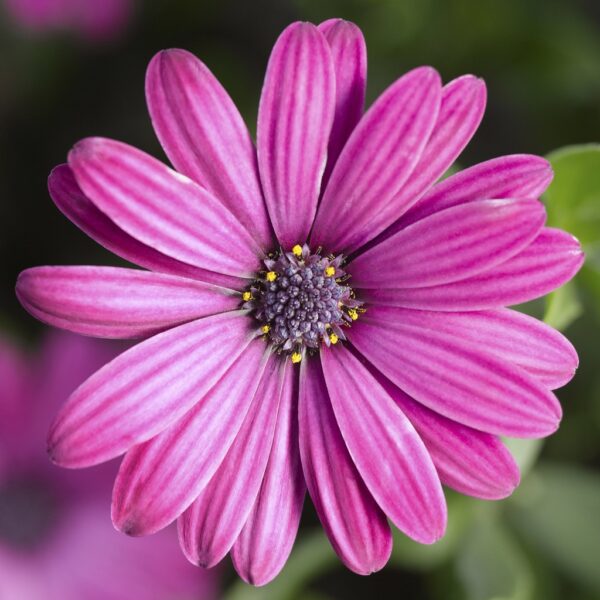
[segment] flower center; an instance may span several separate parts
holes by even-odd
[[[291,252],[279,251],[270,255],[264,262],[266,269],[243,294],[244,307],[252,309],[255,318],[262,324],[261,331],[279,352],[289,353],[293,362],[299,362],[308,350],[316,350],[322,342],[329,346],[345,338],[342,327],[351,325],[358,317],[362,303],[355,298],[353,290],[345,283],[350,278],[342,268],[343,256],[322,256],[319,250],[313,254],[307,245],[295,245]]]
[[[0,486],[0,540],[7,542],[13,547],[26,549],[35,546],[51,528],[55,521],[57,505],[56,499],[47,486],[40,480],[26,478],[9,481]]]

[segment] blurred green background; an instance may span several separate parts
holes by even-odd
[[[83,235],[55,209],[46,192],[46,176],[54,165],[64,161],[69,148],[81,137],[99,135],[118,138],[164,158],[150,125],[144,101],[144,71],[153,53],[165,47],[184,47],[196,53],[223,82],[253,129],[268,52],[280,31],[292,20],[320,21],[336,15],[355,21],[366,35],[369,57],[368,103],[404,71],[421,64],[435,65],[446,81],[462,73],[474,73],[486,79],[489,99],[486,116],[478,134],[459,160],[462,167],[502,154],[523,152],[547,155],[561,147],[600,142],[600,3],[596,0],[405,0],[222,0],[216,3],[193,0],[139,0],[128,28],[117,39],[96,44],[69,33],[35,33],[21,29],[0,9],[0,327],[34,341],[41,327],[25,314],[14,298],[13,284],[20,269],[41,264],[115,264],[115,258]],[[380,573],[365,579],[343,570],[324,539],[309,505],[291,563],[273,585],[257,591],[237,583],[231,570],[226,573],[223,592],[229,599],[278,598],[314,600],[381,597],[456,600],[590,600],[600,598],[600,268],[597,245],[600,238],[600,150],[594,145],[551,154],[557,178],[546,199],[551,223],[567,228],[583,240],[590,260],[575,282],[551,300],[548,320],[565,330],[580,352],[581,368],[573,383],[559,393],[566,413],[560,431],[542,444],[522,443],[514,446],[525,466],[522,486],[510,500],[491,504],[449,494],[450,526],[446,539],[430,548],[419,547],[398,535],[392,562]]]

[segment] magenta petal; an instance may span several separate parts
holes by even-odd
[[[327,164],[323,178],[323,188],[326,184],[342,149],[363,113],[365,96],[367,64],[367,54],[365,41],[361,31],[354,23],[340,19],[330,19],[320,24],[318,28],[325,36],[331,51],[335,73],[336,91],[335,115],[330,137],[327,155]]]
[[[265,249],[272,245],[270,226],[260,186],[255,149],[243,119],[226,91],[206,66],[192,54],[183,50],[174,49],[159,52],[149,64],[146,80],[146,97],[154,128],[167,155],[176,169],[213,193],[246,227]]]
[[[406,184],[401,189],[394,203],[407,209],[415,204],[419,199],[451,166],[475,133],[483,116],[486,103],[486,89],[484,81],[471,75],[466,75],[453,80],[443,87],[440,110],[436,124],[418,163]],[[401,221],[392,225],[384,234],[386,239],[406,225]],[[487,198],[503,198],[508,197],[495,195]]]
[[[236,289],[242,286],[244,280],[199,268],[176,260],[142,243],[122,230],[93,204],[84,194],[76,181],[71,169],[66,163],[53,169],[48,180],[49,193],[59,210],[87,235],[110,251],[126,260],[150,270],[188,277]]]
[[[509,451],[497,437],[471,428],[446,418],[416,402],[388,381],[381,378],[380,383],[410,421],[423,441],[434,463],[442,483],[464,494],[489,500],[505,498],[511,494],[519,482],[520,476],[518,467]]]
[[[302,362],[300,379],[299,422],[300,450],[304,475],[311,498],[325,530],[336,552],[347,567],[357,573],[365,575],[381,569],[388,562],[392,545],[391,532],[385,516],[367,489],[350,456],[334,416],[320,364],[315,359]]]
[[[330,50],[324,36],[311,23],[294,23],[286,28],[277,40],[270,57],[259,107],[257,134],[258,161],[264,193],[270,217],[279,242],[286,250],[307,239],[316,209],[327,152],[330,131],[333,122],[335,103],[335,78]]]
[[[506,361],[518,365],[549,388],[562,387],[572,378],[578,365],[577,353],[572,345],[562,334],[540,321],[522,313],[504,308],[495,310],[464,312],[432,312],[390,307],[372,307],[368,313],[371,318],[383,324],[387,323],[392,327],[396,324],[413,325],[437,331],[442,331],[454,338]]]
[[[30,413],[34,407],[24,399],[31,398],[32,370],[25,353],[15,345],[14,341],[2,334],[0,338],[0,411],[0,481],[5,482],[16,468],[20,468],[22,455],[27,454],[32,444],[36,446],[35,456],[38,456],[37,438],[31,432],[32,419]]]
[[[263,585],[274,579],[283,567],[291,551],[299,525],[306,489],[300,462],[298,440],[296,370],[291,368],[287,368],[278,414],[273,444],[261,487],[252,511],[231,551],[231,556],[235,569],[244,581],[253,585]]]
[[[25,308],[35,317],[48,324],[82,334],[108,338],[132,338],[152,335],[166,328],[205,316],[235,309],[241,300],[231,291],[198,281],[170,275],[124,268],[76,266],[72,267],[39,267],[26,270],[19,275],[16,288],[17,295]]]
[[[421,200],[404,214],[393,227],[395,231],[436,212],[463,203],[486,199],[505,198],[538,199],[551,182],[553,176],[552,169],[548,161],[538,156],[524,154],[504,156],[481,163],[457,173],[434,186]]]
[[[282,362],[276,355],[272,354],[263,375],[257,392],[243,424],[225,458],[214,476],[198,497],[180,518],[178,524],[180,544],[187,558],[196,565],[209,568],[220,562],[233,545],[249,516],[259,492],[271,450],[281,395],[288,391],[284,386],[286,380],[285,371],[294,368],[289,362]]]
[[[445,500],[439,478],[427,449],[404,413],[358,359],[343,346],[321,351],[321,362],[335,417],[349,452],[362,478],[378,504],[392,522],[407,535],[417,541],[428,544],[439,540],[445,532],[447,516]]]
[[[311,245],[324,247],[332,251],[349,253],[367,242],[396,220],[403,207],[393,200],[416,166],[437,119],[441,95],[440,77],[433,68],[423,67],[409,72],[388,88],[371,107],[357,125],[344,148],[335,166],[319,207],[311,236]]]
[[[239,361],[234,364],[207,394],[197,398],[197,404],[177,422],[147,442],[131,449],[122,462],[113,492],[112,517],[116,527],[131,535],[143,535],[160,530],[183,513],[207,485],[219,467],[239,432],[256,392],[266,361],[264,342],[256,340],[245,349]]]
[[[362,298],[375,304],[438,311],[458,311],[487,309],[518,304],[538,298],[556,289],[571,279],[582,266],[584,259],[580,244],[573,236],[563,231],[545,227],[535,240],[518,254],[505,262],[477,276],[453,283],[423,288],[412,288],[389,290],[362,290]]]
[[[77,468],[100,463],[115,457],[131,447],[152,437],[176,421],[210,390],[242,353],[250,342],[251,336],[247,329],[247,315],[243,310],[209,317],[185,324],[157,335],[137,345],[124,353],[94,374],[73,393],[58,415],[49,433],[49,452],[53,460],[62,466]]]
[[[69,164],[80,186],[88,198],[113,221],[136,239],[176,259],[202,268],[236,276],[250,277],[258,268],[260,251],[250,234],[225,206],[211,194],[184,176],[143,152],[123,143],[102,138],[88,138],[78,143],[69,154]]]
[[[421,325],[417,325],[418,314],[410,323],[385,321],[377,318],[377,308],[372,308],[348,332],[348,338],[371,363],[406,393],[429,408],[449,418],[474,428],[494,434],[516,437],[542,437],[555,432],[561,417],[561,408],[555,396],[523,369],[495,356],[465,339],[457,338],[450,332],[428,328],[426,318]]]
[[[488,270],[515,255],[534,239],[544,224],[546,216],[543,205],[537,201],[501,200],[483,200],[453,207],[430,216],[404,229],[365,252],[351,263],[352,285],[358,288],[419,288],[459,281]]]

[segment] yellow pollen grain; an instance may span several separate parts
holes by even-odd
[[[302,255],[302,247],[298,244],[297,244],[292,248],[292,252],[296,257],[300,258]]]
[[[242,295],[242,299],[246,302],[250,301],[253,297],[251,292],[249,291],[244,291]]]
[[[292,363],[296,364],[300,362],[302,360],[302,356],[300,353],[296,352],[295,352],[291,355],[291,359]]]
[[[359,315],[358,314],[357,310],[353,309],[349,309],[351,310],[348,310],[348,314],[353,321],[357,320]]]
[[[336,270],[335,267],[331,266],[330,266],[325,269],[325,274],[327,277],[331,277],[335,274]]]
[[[339,340],[339,338],[337,334],[333,333],[332,332],[329,336],[330,341],[332,344],[336,344]]]
[[[266,324],[261,327],[261,330],[264,335],[265,334],[269,333],[270,329],[270,326]]]
[[[276,273],[273,271],[269,271],[266,275],[266,280],[270,282],[274,282],[277,278],[277,273]]]

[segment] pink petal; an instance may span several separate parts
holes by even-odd
[[[385,516],[367,489],[351,458],[337,424],[330,402],[321,366],[315,359],[309,359],[302,363],[300,378],[299,421],[300,451],[305,480],[315,508],[334,549],[346,566],[354,572],[365,575],[381,569],[388,562],[392,545],[391,532]]]
[[[493,355],[464,339],[456,338],[452,333],[430,329],[425,325],[417,325],[418,314],[411,323],[385,321],[377,318],[376,308],[371,316],[368,311],[347,333],[348,338],[369,361],[404,392],[429,408],[449,418],[474,428],[494,434],[516,437],[542,437],[555,432],[561,417],[561,407],[553,394],[521,368]]]
[[[538,156],[521,154],[501,157],[481,163],[457,173],[434,186],[418,203],[407,211],[392,227],[396,231],[429,215],[449,207],[468,202],[487,199],[504,198],[538,199],[551,182],[553,176],[552,169],[548,161]]]
[[[39,267],[26,270],[20,274],[17,282],[16,293],[23,306],[35,317],[48,324],[86,335],[110,338],[130,338],[148,336],[170,327],[205,316],[235,309],[240,303],[240,298],[231,291],[187,278],[124,268],[76,266],[72,267]]]
[[[543,226],[546,217],[543,205],[537,201],[503,200],[485,200],[452,207],[434,214],[404,229],[365,252],[351,263],[352,285],[357,288],[419,288],[459,281],[488,270],[512,257],[532,242]]]
[[[78,143],[69,154],[69,164],[82,190],[91,201],[121,228],[140,241],[178,260],[206,269],[236,276],[250,277],[258,269],[260,252],[250,234],[223,204],[208,192],[183,175],[174,171],[159,161],[126,144],[102,138],[89,138]]]
[[[481,121],[485,110],[486,100],[486,89],[484,81],[471,75],[466,75],[453,80],[443,87],[440,110],[436,124],[419,161],[413,172],[394,200],[395,204],[408,208],[416,204],[421,197],[452,165],[473,136]],[[404,227],[404,222],[394,223],[384,234],[386,239]],[[501,198],[508,197],[494,195],[488,198]]]
[[[562,334],[540,321],[522,313],[506,308],[483,311],[441,313],[389,307],[371,307],[369,311],[369,317],[382,323],[412,325],[436,331],[442,331],[456,339],[460,339],[473,348],[478,348],[508,362],[518,365],[549,388],[562,387],[572,378],[578,365],[577,353],[572,345]]]
[[[182,514],[206,486],[221,464],[240,429],[255,395],[266,361],[265,346],[263,340],[257,339],[244,350],[239,361],[233,364],[208,393],[196,398],[197,402],[178,422],[147,442],[131,449],[122,462],[113,492],[112,519],[117,528],[131,535],[143,535],[160,530]]]
[[[259,107],[257,135],[258,163],[267,206],[277,237],[282,246],[287,249],[307,239],[316,209],[322,176],[327,156],[327,146],[334,115],[335,101],[335,77],[330,51],[324,36],[311,23],[294,23],[283,31],[273,48],[267,70]]]
[[[505,262],[483,273],[468,279],[448,284],[422,288],[410,288],[391,290],[361,290],[361,299],[377,304],[426,310],[447,311],[481,310],[522,303],[541,297],[559,287],[571,279],[583,265],[584,257],[579,242],[571,235],[563,231],[545,227],[533,242],[518,254]]]
[[[105,215],[84,195],[68,165],[64,164],[53,168],[48,180],[49,193],[59,210],[79,228],[94,240],[115,254],[128,261],[154,271],[189,277],[235,289],[242,287],[244,280],[202,269],[176,260],[159,252],[153,248],[142,243],[123,231]]]
[[[239,575],[248,583],[259,586],[264,585],[276,577],[284,565],[292,549],[300,521],[306,488],[300,462],[298,442],[297,403],[297,390],[295,369],[287,368],[285,375],[284,387],[280,403],[273,444],[261,487],[252,511],[231,551],[231,555],[234,566]]]
[[[321,351],[321,361],[329,394],[336,419],[349,452],[361,476],[377,503],[393,523],[408,536],[422,543],[433,543],[442,537],[445,531],[447,516],[446,505],[440,481],[426,448],[408,419],[365,367],[351,352],[342,346]]]
[[[464,494],[484,499],[492,500],[504,498],[510,495],[519,483],[520,476],[518,467],[511,454],[497,437],[466,426],[446,418],[418,403],[384,378],[379,378],[380,382],[410,421],[423,441],[434,463],[442,483]]]
[[[440,78],[436,71],[427,66],[409,72],[386,90],[370,108],[353,131],[336,164],[320,205],[311,235],[311,245],[324,247],[331,251],[349,253],[373,238],[395,220],[403,207],[393,200],[416,166],[437,119],[441,95]]]
[[[340,154],[342,149],[363,113],[366,87],[367,57],[365,40],[360,29],[353,23],[340,19],[329,19],[317,27],[323,33],[330,47],[335,72],[336,94],[335,114],[327,152],[327,164],[323,178],[323,187],[325,187],[335,163]]]
[[[146,97],[154,128],[167,155],[176,169],[189,177],[216,196],[256,238],[262,248],[270,248],[272,244],[271,230],[260,186],[254,146],[243,120],[229,95],[206,66],[192,54],[184,50],[173,49],[160,52],[150,61],[146,78]]]
[[[187,558],[194,564],[209,568],[221,561],[235,542],[251,512],[259,492],[271,450],[281,395],[289,392],[289,386],[285,386],[286,378],[285,371],[291,371],[293,366],[280,360],[276,355],[272,354],[244,423],[223,462],[209,483],[178,521],[180,543]]]
[[[179,326],[148,339],[122,354],[92,376],[73,393],[52,426],[49,437],[49,452],[54,462],[63,466],[75,468],[89,466],[114,458],[133,446],[152,437],[176,421],[207,393],[237,359],[248,345],[252,334],[248,332],[246,312],[238,311],[209,317]]]
[[[34,550],[27,551],[4,542],[0,547],[0,597],[4,600],[159,600],[191,599],[214,600],[218,598],[222,575],[215,571],[202,573],[182,559],[177,549],[177,540],[172,529],[145,539],[132,540],[114,530],[106,514],[106,503],[103,493],[79,503],[61,495],[60,515],[47,535]]]
[[[23,455],[28,455],[33,441],[31,412],[34,407],[32,401],[32,370],[25,352],[12,340],[3,333],[0,336],[0,402],[0,481],[5,482],[16,468],[21,468]]]

